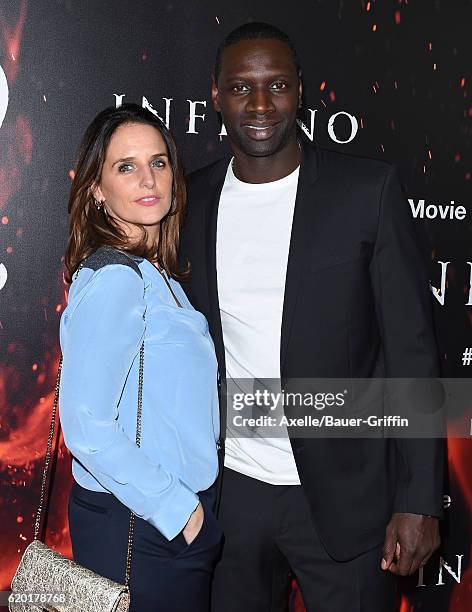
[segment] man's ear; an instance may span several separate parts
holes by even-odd
[[[214,75],[212,75],[212,79],[211,94],[213,105],[216,112],[221,112],[221,110],[219,100],[219,92],[217,84]]]
[[[299,109],[302,105],[303,91],[302,74],[300,70],[299,73],[299,84],[298,101],[298,105]]]

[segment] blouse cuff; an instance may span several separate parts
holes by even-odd
[[[171,498],[169,499],[165,509],[160,509],[146,520],[164,535],[169,540],[175,538],[184,528],[194,510],[196,509],[199,503],[199,497],[184,484],[180,483],[181,486],[177,487]]]

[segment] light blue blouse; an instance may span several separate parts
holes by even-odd
[[[60,417],[65,442],[73,456],[73,476],[80,485],[91,490],[112,493],[138,516],[146,520],[170,540],[182,530],[199,501],[197,492],[208,488],[215,481],[218,469],[217,442],[219,435],[219,417],[217,387],[217,364],[213,344],[204,315],[193,309],[179,284],[171,278],[170,284],[183,308],[178,307],[158,270],[147,260],[137,261],[143,279],[131,267],[120,264],[109,264],[95,271],[84,266],[76,275],[70,287],[68,304],[61,317],[60,338],[63,355],[63,364],[60,391]],[[139,360],[139,351],[143,338],[145,347],[141,447],[135,445]]]

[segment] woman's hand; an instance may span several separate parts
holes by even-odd
[[[196,538],[202,527],[204,518],[204,511],[201,502],[200,502],[195,510],[191,515],[187,523],[182,532],[185,539],[187,545],[190,545],[195,538]]]

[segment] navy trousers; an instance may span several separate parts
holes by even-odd
[[[214,566],[220,552],[222,533],[213,513],[215,490],[211,488],[199,494],[204,510],[204,521],[198,536],[188,546],[182,534],[169,541],[156,529],[144,520],[136,517],[130,581],[131,612],[208,612],[211,580]],[[69,524],[74,560],[81,565],[101,575],[120,583],[124,582],[130,510],[110,494],[91,491],[74,482],[69,499]]]

